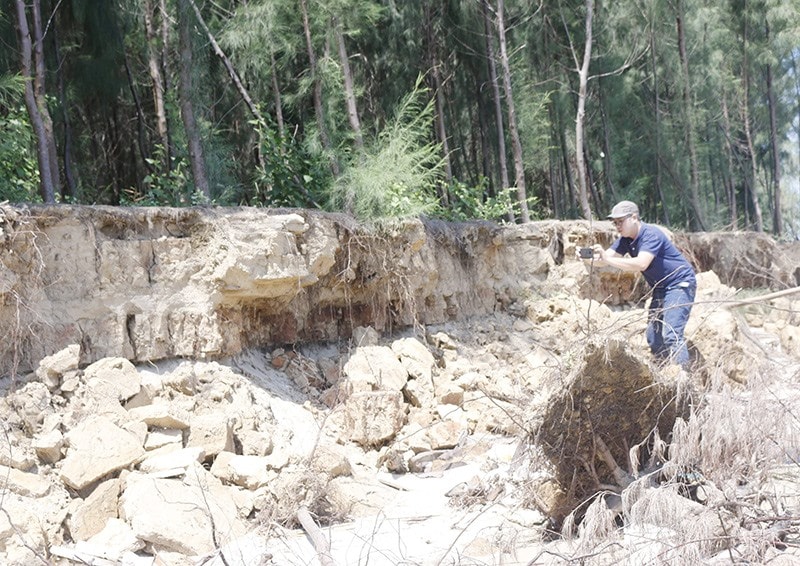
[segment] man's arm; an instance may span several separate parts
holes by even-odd
[[[626,257],[622,256],[614,250],[610,248],[601,253],[601,260],[606,264],[624,271],[642,272],[648,268],[655,257],[652,253],[644,251],[640,251],[636,257]]]
[[[655,257],[652,253],[644,251],[640,251],[636,257],[629,257],[623,256],[611,248],[605,249],[598,245],[594,246],[595,252],[595,256],[593,259],[596,265],[608,265],[624,271],[641,272],[647,269],[650,265]]]

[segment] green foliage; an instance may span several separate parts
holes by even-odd
[[[440,177],[443,163],[440,144],[430,142],[428,137],[433,121],[433,108],[431,100],[425,103],[423,99],[427,92],[418,80],[413,91],[402,100],[393,119],[379,135],[375,143],[360,154],[354,155],[349,165],[330,190],[329,204],[331,208],[348,212],[365,221],[377,221],[416,216],[433,211],[437,205],[435,193],[436,182]]]
[[[7,200],[13,202],[30,202],[39,200],[38,188],[39,180],[34,139],[25,108],[19,104],[24,82],[17,76],[5,75],[0,77],[0,202]]]
[[[331,172],[324,164],[324,156],[312,154],[293,139],[281,139],[273,129],[261,127],[260,132],[262,143],[262,157],[263,165],[258,166],[252,193],[244,198],[249,204],[267,206],[290,207],[318,207],[331,183]]]
[[[447,191],[451,198],[448,207],[440,206],[436,215],[444,219],[455,221],[476,220],[505,221],[510,213],[518,214],[520,210],[519,203],[516,199],[516,188],[509,188],[499,191],[498,196],[489,196],[488,191],[488,179],[482,178],[479,186],[470,186],[456,180],[448,186]],[[529,201],[536,201],[532,197]]]
[[[165,172],[161,170],[164,160],[164,148],[159,145],[155,149],[152,157],[146,160],[153,172],[143,179],[145,190],[144,194],[134,189],[123,191],[122,204],[142,206],[186,206],[192,204],[188,195],[189,179],[188,164],[182,159],[173,158],[169,171]]]

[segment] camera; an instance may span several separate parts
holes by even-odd
[[[594,257],[594,249],[590,247],[581,247],[579,250],[579,257],[583,259],[590,259]]]

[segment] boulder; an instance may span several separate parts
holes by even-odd
[[[406,417],[406,409],[402,395],[399,391],[378,391],[357,393],[349,397],[345,403],[341,415],[342,422],[341,429],[341,440],[351,441],[365,447],[372,447],[379,446],[396,435],[403,425]]]
[[[131,466],[141,458],[145,451],[139,438],[134,434],[116,425],[106,417],[91,415],[65,436],[69,447],[61,469],[60,475],[63,482],[73,489],[80,490],[108,474]]]
[[[75,541],[88,540],[102,530],[109,521],[118,517],[118,500],[121,489],[121,484],[119,478],[112,478],[101,483],[84,499],[74,499],[67,520],[67,524],[71,537]]]
[[[44,358],[40,361],[35,373],[38,379],[50,389],[54,391],[60,385],[61,379],[67,372],[75,370],[79,367],[80,355],[80,346],[77,344],[73,344],[51,355]]]
[[[115,357],[117,358],[104,358],[90,365],[84,369],[84,378],[87,384],[91,388],[95,387],[98,380],[111,384],[118,394],[118,400],[124,402],[139,393],[142,380],[134,365],[125,358]]]
[[[160,551],[175,552],[190,556],[200,555],[212,552],[216,547],[243,535],[247,530],[239,517],[235,503],[215,478],[199,467],[195,467],[193,473],[187,474],[187,478],[197,476],[198,482],[190,483],[175,479],[161,479],[139,473],[132,473],[127,476],[124,491],[120,499],[120,515],[131,527],[136,538],[149,544],[156,553]]]

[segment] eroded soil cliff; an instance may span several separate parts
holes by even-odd
[[[757,296],[797,286],[798,249],[755,234],[675,234],[676,241],[695,262],[701,282],[688,333],[695,366],[689,375],[652,364],[643,340],[648,290],[633,276],[574,260],[576,246],[612,240],[614,230],[605,222],[541,222],[524,226],[416,221],[379,229],[361,226],[346,217],[299,210],[214,209],[14,208],[0,206],[0,355],[4,436],[0,453],[0,551],[7,563],[178,564],[476,564],[664,562],[738,556],[747,561],[792,555],[797,536],[796,457],[800,304],[792,293],[762,302]]]

